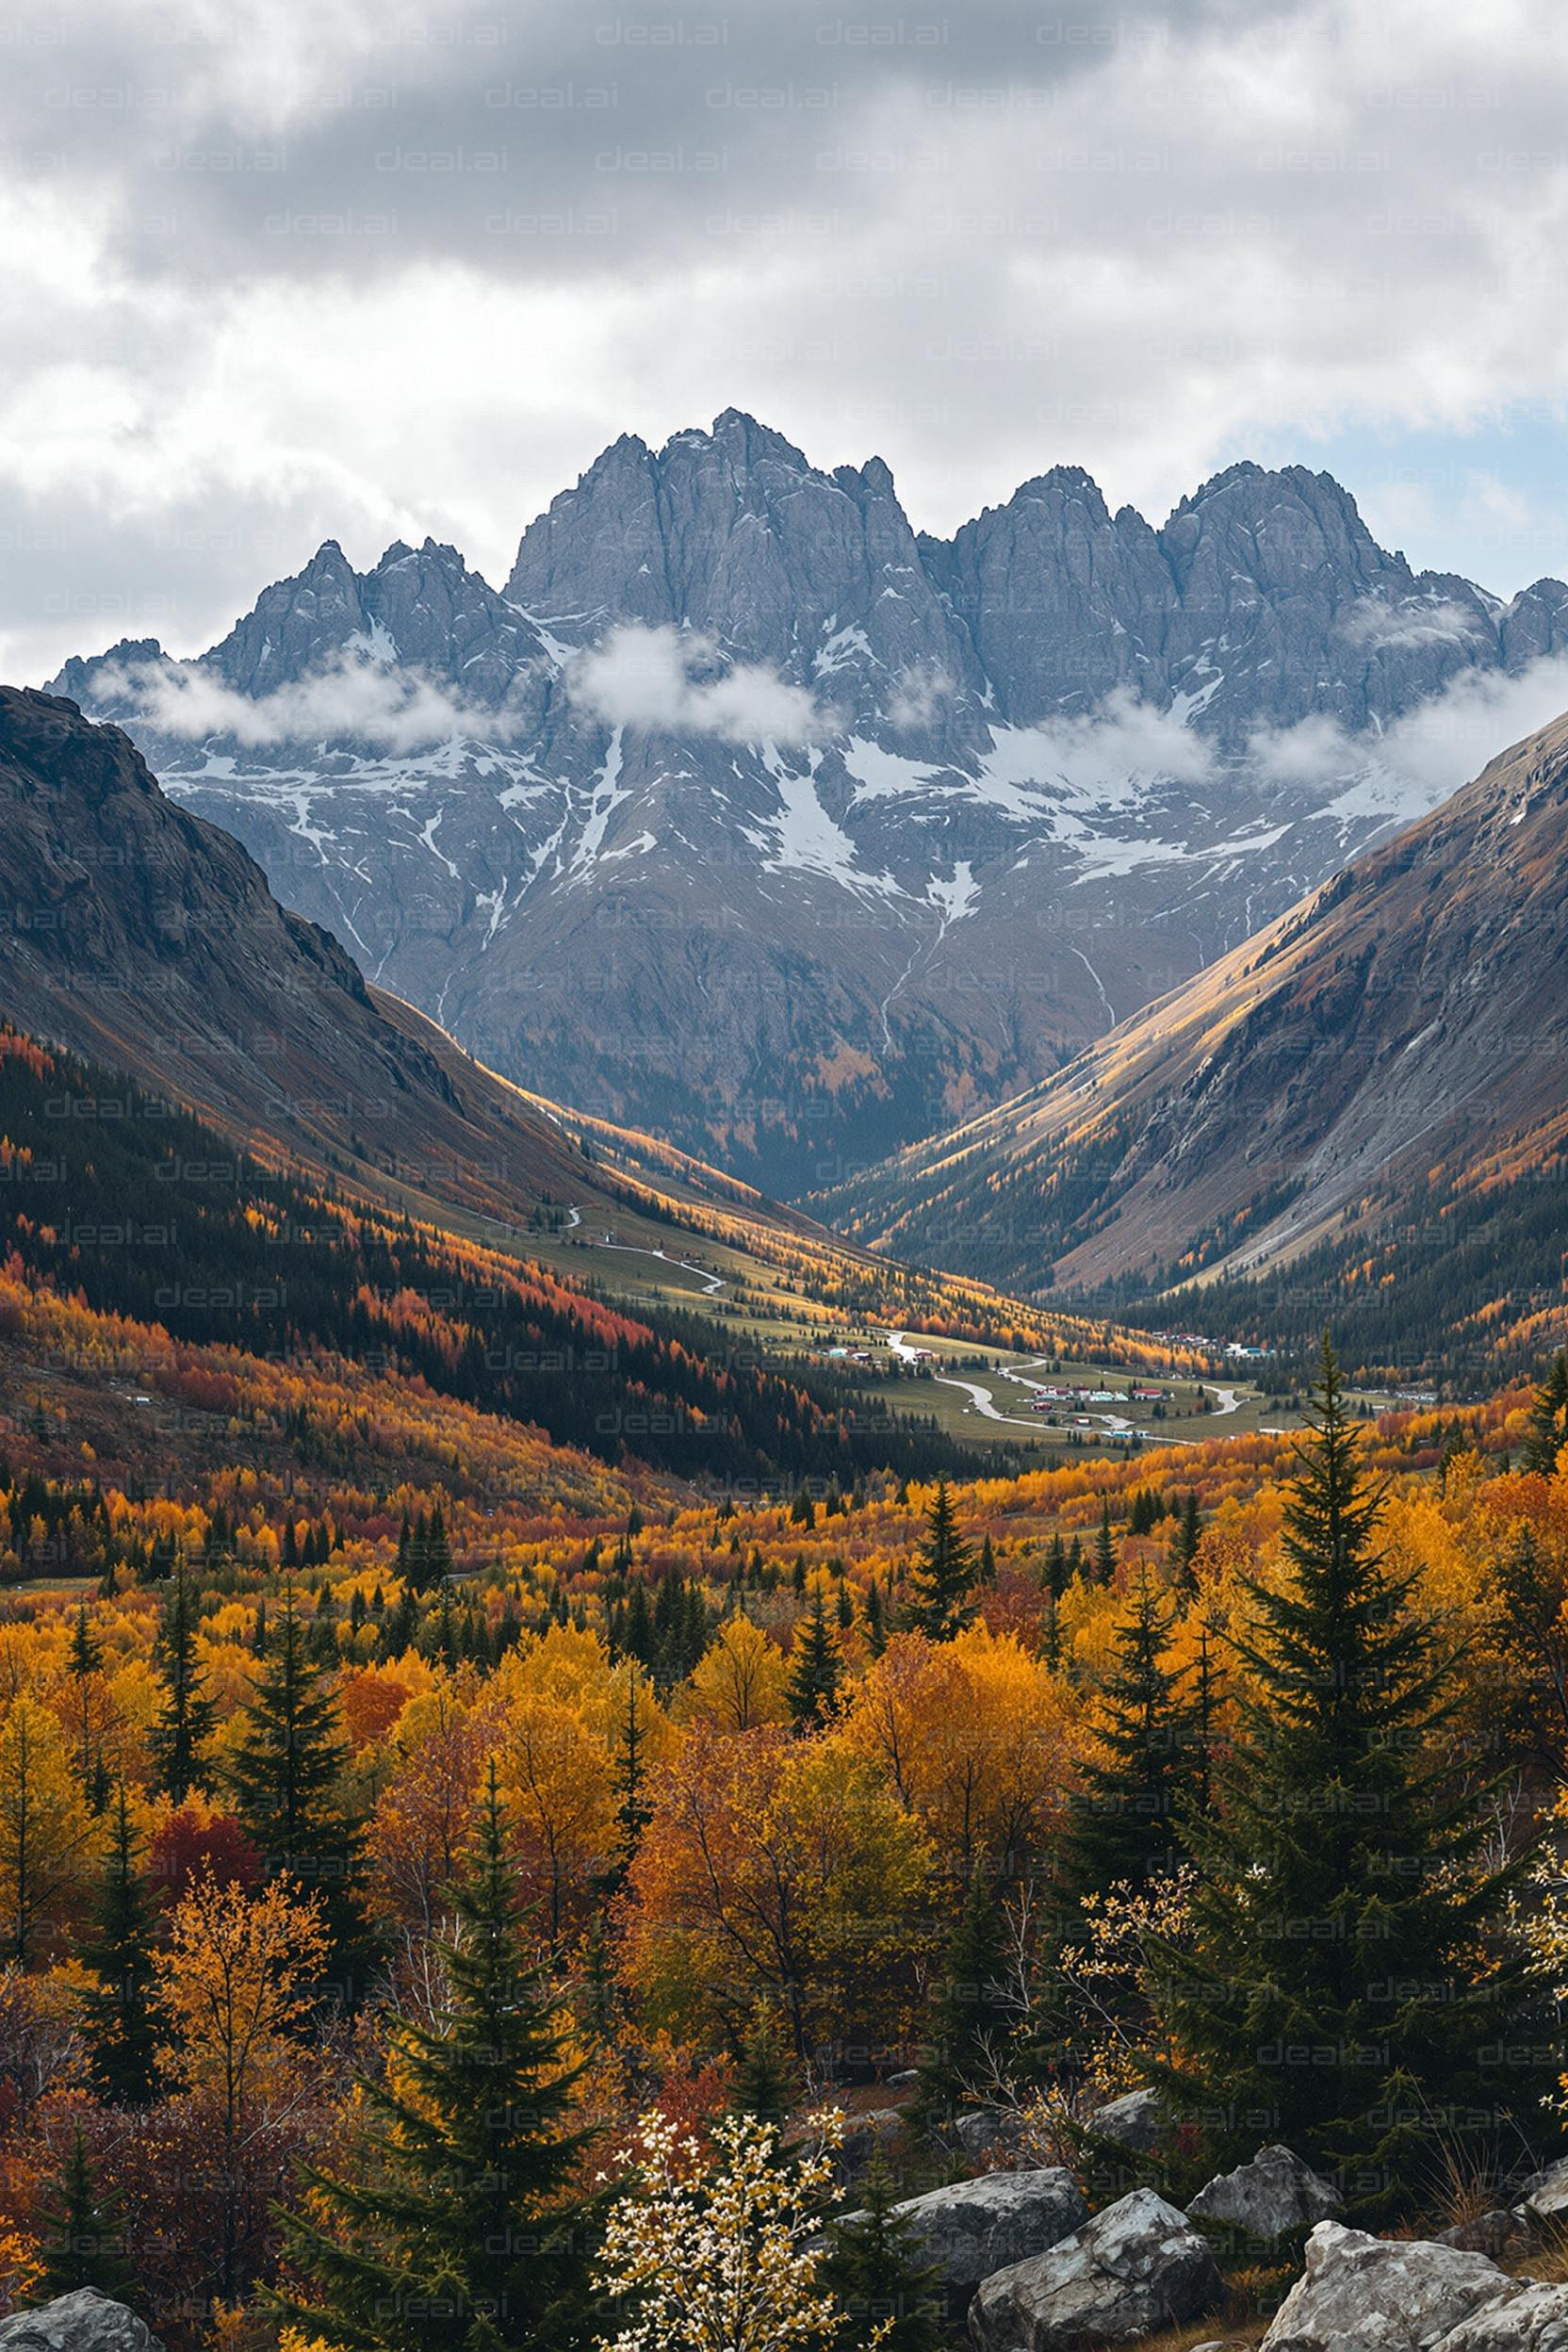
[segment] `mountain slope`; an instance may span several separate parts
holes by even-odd
[[[1315,1263],[1320,1276],[1358,1261],[1395,1232],[1430,1257],[1463,1230],[1465,1199],[1561,1177],[1568,1136],[1568,718],[1507,750],[1445,807],[1359,858],[1323,890],[1146,1012],[1120,1026],[1031,1094],[843,1186],[824,1203],[863,1239],[1033,1290],[1150,1289],[1201,1272],[1206,1284]],[[1560,1246],[1537,1268],[1544,1304],[1563,1304]],[[1494,1239],[1493,1292],[1507,1292],[1509,1269]],[[1409,1226],[1417,1199],[1423,1230]]]
[[[1233,467],[1184,501],[1162,529],[1107,505],[1086,473],[1059,466],[942,542],[914,532],[881,461],[825,472],[756,420],[732,412],[656,449],[624,436],[525,531],[504,594],[488,587],[450,547],[398,546],[362,575],[330,541],[196,665],[172,665],[149,643],[65,667],[60,690],[131,728],[178,798],[243,839],[278,890],[493,1067],[605,1119],[658,1132],[779,1192],[806,1189],[1027,1086],[1295,901],[1363,845],[1461,780],[1439,756],[1401,759],[1393,729],[1446,694],[1517,676],[1568,647],[1568,587],[1544,580],[1509,604],[1379,549],[1342,487],[1302,468]]]

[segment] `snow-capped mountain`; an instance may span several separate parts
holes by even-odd
[[[175,797],[239,835],[283,898],[342,936],[375,978],[442,1020],[483,1060],[588,1110],[662,1132],[783,1191],[816,1185],[1024,1086],[1263,923],[1382,831],[1436,803],[1494,746],[1568,700],[1554,679],[1568,636],[1568,586],[1545,580],[1508,604],[1378,548],[1348,494],[1328,476],[1239,465],[1206,484],[1156,531],[1075,468],[1055,468],[941,543],[913,531],[882,462],[821,472],[781,437],[734,411],[654,450],[626,436],[527,530],[501,594],[447,547],[397,546],[362,576],[330,541],[197,664],[171,664],[152,643],[66,665],[55,689],[127,726]]]

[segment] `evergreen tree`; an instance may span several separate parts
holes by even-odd
[[[972,1548],[959,1536],[956,1511],[945,1479],[940,1479],[927,1517],[927,1529],[912,1572],[906,1615],[909,1626],[937,1642],[952,1640],[974,1614],[973,1590],[978,1572]]]
[[[80,2124],[76,2125],[60,2173],[43,2193],[38,2211],[42,2272],[33,2292],[43,2301],[89,2287],[122,2303],[139,2300],[136,2275],[125,2255],[123,2225],[117,2197],[99,2181]]]
[[[963,1903],[948,1946],[941,1978],[935,1993],[930,2044],[920,2065],[915,2105],[920,2120],[928,2125],[947,2119],[957,2106],[972,2101],[1004,2047],[1016,2018],[1004,1986],[1005,1956],[1002,1919],[995,1886],[983,1864],[977,1861],[970,1871]]]
[[[800,2088],[792,2073],[773,2004],[762,2001],[756,2010],[743,2046],[741,2061],[729,2097],[729,2111],[781,2126],[795,2105]]]
[[[361,2085],[367,2110],[345,2177],[307,2174],[311,2212],[280,2213],[287,2256],[308,2291],[270,2299],[278,2315],[350,2352],[564,2352],[588,2335],[586,2210],[573,2196],[590,2136],[572,2125],[575,2070],[567,2065],[550,1991],[515,1901],[495,1763],[480,1804],[477,1838],[454,1899],[459,1933],[440,1949],[450,1988],[445,2012],[433,2026],[400,2018],[388,2077]]]
[[[1112,1529],[1109,1496],[1103,1498],[1100,1524],[1097,1531],[1093,1558],[1093,1577],[1095,1582],[1106,1587],[1113,1581],[1118,1564],[1118,1548]]]
[[[151,2006],[155,1976],[153,1954],[156,1913],[143,1876],[124,1784],[121,1785],[113,1819],[112,1841],[92,1927],[80,1956],[98,1983],[81,1997],[94,2083],[104,2098],[120,2106],[144,2106],[153,2097],[156,2038]]]
[[[402,1657],[416,1646],[419,1625],[419,1606],[416,1588],[412,1580],[404,1580],[397,1603],[384,1618],[378,1642],[378,1654],[383,1660],[393,1660]]]
[[[1539,1983],[1503,1926],[1519,1867],[1495,1871],[1484,1858],[1489,1823],[1475,1788],[1462,1784],[1444,1730],[1459,1703],[1453,1659],[1413,1607],[1413,1578],[1389,1572],[1376,1546],[1382,1494],[1368,1483],[1331,1350],[1325,1342],[1311,1426],[1287,1498],[1284,1545],[1290,1574],[1280,1589],[1250,1585],[1256,1632],[1234,1642],[1252,1673],[1216,1816],[1191,1827],[1199,1867],[1188,1948],[1163,1955],[1159,1994],[1165,2030],[1184,2056],[1180,2070],[1151,2066],[1179,2107],[1218,2119],[1210,2135],[1221,2149],[1251,2152],[1261,2135],[1283,2141],[1318,2168],[1342,2170],[1350,2205],[1374,2218],[1408,2200],[1411,2185],[1446,2164],[1481,2164],[1513,2127],[1527,2133],[1543,2086],[1538,2054],[1550,2041]]]
[[[624,1887],[653,1811],[646,1793],[647,1768],[644,1759],[645,1735],[641,1711],[641,1678],[635,1658],[629,1672],[627,1704],[621,1725],[613,1778],[616,1829],[612,1863],[609,1877],[610,1891],[616,1892]]]
[[[841,2307],[845,2317],[832,2344],[832,2352],[860,2352],[878,2326],[888,2329],[878,2340],[885,2352],[939,2352],[947,2338],[940,2271],[922,2260],[922,2246],[913,2224],[895,2210],[896,2187],[880,2148],[874,2155],[859,2189],[859,2211],[830,2225],[828,2253],[821,2274],[822,2285]]]
[[[183,1805],[192,1786],[200,1782],[204,1751],[216,1724],[217,1709],[207,1691],[197,1651],[201,1606],[181,1561],[175,1568],[163,1606],[154,1647],[154,1661],[163,1687],[163,1704],[151,1734],[151,1746],[160,1783],[176,1806]]]
[[[873,1658],[880,1657],[886,1649],[887,1642],[886,1613],[880,1586],[874,1576],[869,1580],[864,1606],[864,1625],[867,1648]]]
[[[1099,1695],[1100,1707],[1091,1723],[1097,1750],[1085,1762],[1070,1817],[1065,1860],[1069,1888],[1074,1896],[1100,1894],[1123,1882],[1137,1891],[1183,1857],[1180,1813],[1194,1792],[1197,1740],[1192,1708],[1182,1693],[1183,1675],[1167,1669],[1170,1622],[1148,1568],[1140,1570],[1135,1592],[1115,1631],[1113,1659]]]
[[[1189,1490],[1170,1540],[1169,1554],[1172,1581],[1177,1591],[1186,1597],[1195,1597],[1198,1591],[1196,1561],[1201,1535],[1201,1524],[1197,1494]]]
[[[594,1912],[583,1945],[581,1995],[580,2007],[581,2027],[587,2038],[600,2049],[613,2050],[621,2028],[621,2009],[604,1910]]]
[[[792,1664],[786,1694],[792,1721],[803,1730],[821,1724],[833,1710],[842,1675],[842,1663],[835,1638],[828,1625],[824,1600],[820,1592],[808,1617],[797,1623]]]
[[[79,1603],[68,1653],[69,1668],[74,1677],[83,1678],[101,1670],[103,1663],[102,1645],[93,1632],[89,1615],[85,1595]]]
[[[322,1895],[337,1976],[347,1999],[362,1995],[372,1957],[362,1918],[349,1890],[357,1846],[357,1832],[344,1812],[337,1790],[350,1753],[341,1733],[336,1696],[325,1673],[310,1655],[308,1636],[292,1582],[287,1584],[266,1659],[252,1681],[238,1744],[230,1760],[227,1776],[238,1817],[271,1873],[284,1872],[303,1890]]]
[[[1534,1393],[1521,1461],[1522,1470],[1550,1475],[1555,1471],[1559,1453],[1568,1439],[1568,1349],[1558,1350],[1544,1379]]]

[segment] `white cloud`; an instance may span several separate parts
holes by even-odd
[[[1568,657],[1551,656],[1537,661],[1513,677],[1495,671],[1466,672],[1393,724],[1376,745],[1377,756],[1402,776],[1438,800],[1478,774],[1495,756],[1568,711]]]
[[[839,730],[838,718],[808,691],[785,680],[764,663],[724,664],[710,638],[671,628],[628,625],[612,629],[597,645],[577,657],[567,675],[568,691],[576,703],[607,724],[684,735],[710,736],[734,742],[794,744],[822,740]]]
[[[482,740],[507,740],[515,729],[508,711],[473,706],[413,670],[346,653],[321,669],[254,698],[238,693],[200,664],[171,662],[102,665],[93,674],[94,697],[105,704],[125,698],[139,722],[159,734],[201,742],[220,737],[252,750],[283,744],[367,743],[398,756],[422,750],[460,736]]]
[[[1409,649],[1462,639],[1477,634],[1476,616],[1455,601],[1436,598],[1412,599],[1392,605],[1375,595],[1360,598],[1340,625],[1340,633],[1350,645],[1371,651]]]
[[[903,671],[895,680],[885,710],[889,725],[902,731],[917,732],[930,726],[952,699],[957,683],[950,674],[936,664],[927,664]]]
[[[1568,657],[1548,655],[1512,676],[1494,669],[1466,670],[1381,730],[1354,734],[1331,716],[1314,715],[1286,729],[1258,729],[1247,744],[1246,762],[1264,781],[1287,786],[1332,785],[1353,776],[1375,771],[1396,781],[1411,808],[1434,806],[1478,774],[1494,757],[1568,710]]]
[[[1315,714],[1289,727],[1256,729],[1247,743],[1246,764],[1266,782],[1289,787],[1326,781],[1350,773],[1364,762],[1369,753],[1337,720],[1326,714]]]
[[[1047,721],[1026,731],[1031,746],[1038,743],[1038,774],[1058,776],[1081,795],[1091,796],[1158,778],[1198,784],[1215,774],[1215,755],[1211,745],[1171,712],[1141,700],[1129,688],[1117,688],[1088,714]]]

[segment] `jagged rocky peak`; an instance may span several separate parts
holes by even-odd
[[[629,436],[616,443],[524,533],[507,593],[517,605],[555,629],[586,637],[612,620],[679,627],[712,635],[736,659],[766,662],[796,683],[832,679],[834,702],[860,716],[907,703],[909,680],[981,686],[971,647],[952,627],[883,461],[825,473],[785,438],[731,409],[711,429],[676,434],[656,453]]]
[[[1022,726],[1090,707],[1118,687],[1163,701],[1166,692],[1163,653],[1168,618],[1177,595],[1154,532],[1130,506],[1112,516],[1096,482],[1079,466],[1060,466],[1026,483],[1003,506],[987,509],[947,543],[923,537],[922,555],[964,627],[1005,718]]]

